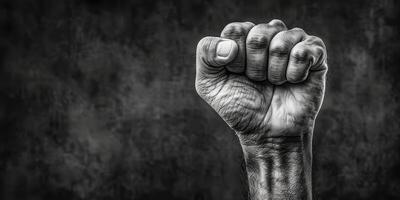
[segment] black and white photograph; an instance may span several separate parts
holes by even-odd
[[[120,0],[0,0],[0,200],[363,200],[395,200],[400,198],[400,1],[390,0]]]

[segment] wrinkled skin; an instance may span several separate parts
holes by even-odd
[[[255,25],[249,22],[241,23],[232,23],[226,26],[220,37],[206,37],[199,42],[197,50],[197,61],[196,88],[198,93],[222,118],[238,135],[240,139],[256,143],[266,138],[286,136],[297,136],[312,129],[317,114],[322,103],[325,87],[325,75],[327,70],[325,45],[319,38],[307,35],[303,30],[296,28],[288,31],[285,25],[279,20],[273,20],[267,24]],[[223,51],[218,46],[221,41],[233,41],[237,44],[231,44],[231,51]],[[227,58],[222,59],[217,55],[219,50],[223,53],[230,52]]]

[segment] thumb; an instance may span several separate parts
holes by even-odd
[[[199,41],[197,46],[196,59],[196,68],[197,76],[208,77],[213,75],[218,74],[224,70],[223,66],[227,65],[230,62],[237,56],[238,50],[238,46],[235,41],[218,37],[205,37]]]

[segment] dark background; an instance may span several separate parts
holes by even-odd
[[[337,1],[328,0],[322,1],[301,0],[283,1],[276,0],[254,1],[204,0],[184,1],[52,1],[0,1],[0,120],[0,199],[8,200],[17,199],[118,199],[233,200],[246,199],[247,188],[240,146],[235,136],[225,124],[196,94],[194,88],[195,66],[195,45],[205,35],[217,35],[227,23],[234,21],[251,21],[261,24],[275,18],[281,19],[290,27],[298,26],[322,38],[327,46],[329,69],[325,101],[316,123],[314,138],[313,192],[315,199],[400,199],[400,81],[400,46],[399,19],[400,1],[390,0],[360,1],[353,0]]]

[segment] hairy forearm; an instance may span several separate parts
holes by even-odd
[[[249,194],[251,200],[265,200],[302,199],[311,199],[311,158],[310,139],[306,136],[268,138],[261,144],[242,144],[246,164],[249,186]]]

